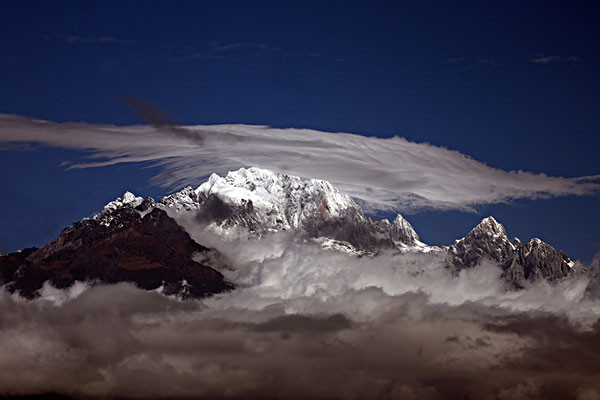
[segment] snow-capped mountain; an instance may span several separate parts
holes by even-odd
[[[222,228],[243,227],[258,235],[266,231],[279,230],[295,230],[311,238],[318,238],[324,246],[358,254],[374,254],[384,248],[402,251],[435,252],[448,252],[448,266],[457,270],[474,267],[484,259],[490,259],[498,263],[505,272],[505,277],[512,281],[561,278],[571,273],[575,263],[564,254],[538,239],[533,239],[523,245],[517,238],[513,243],[508,239],[505,228],[492,217],[485,218],[465,237],[446,247],[429,246],[421,242],[418,235],[408,221],[399,213],[391,224],[388,220],[374,220],[365,216],[359,206],[348,196],[338,190],[328,182],[314,179],[307,180],[258,168],[242,168],[223,177],[214,174],[195,190],[189,187],[176,194],[164,198],[158,205],[183,213],[196,211],[201,219]]]
[[[279,229],[291,229],[306,228],[314,223],[315,216],[327,220],[340,217],[349,209],[359,208],[352,199],[335,188],[329,182],[314,179],[304,180],[298,177],[275,173],[268,170],[256,168],[243,168],[234,172],[229,172],[224,178],[213,173],[208,180],[197,188],[196,193],[208,198],[214,194],[227,204],[234,207],[250,207],[259,218],[265,227]]]
[[[375,256],[381,251],[436,253],[446,258],[448,268],[455,271],[475,267],[486,258],[494,261],[502,268],[506,279],[517,284],[523,280],[556,279],[566,276],[574,270],[574,261],[537,238],[523,244],[517,239],[509,241],[504,227],[492,217],[486,218],[463,238],[446,247],[429,246],[423,243],[409,222],[399,213],[391,223],[387,219],[375,220],[365,216],[355,201],[326,181],[300,178],[257,168],[242,168],[223,177],[214,174],[196,189],[187,187],[156,202],[150,198],[138,197],[129,192],[106,205],[101,212],[65,228],[58,237],[41,248],[0,256],[0,284],[5,284],[9,291],[17,291],[28,297],[34,296],[46,280],[58,287],[67,287],[76,280],[94,280],[102,282],[132,281],[144,289],[158,289],[167,294],[200,297],[232,289],[219,272],[227,262],[218,252],[194,241],[189,235],[190,223],[212,228],[212,233],[227,235],[229,231],[246,232],[250,240],[262,240],[266,233],[280,231],[294,232],[299,240],[309,240],[325,248],[350,254]]]
[[[375,221],[365,217],[359,206],[347,195],[341,192],[326,181],[314,179],[304,180],[300,178],[253,167],[230,172],[224,178],[214,174],[196,189],[188,187],[179,192],[163,198],[158,205],[180,213],[196,212],[198,220],[209,222],[222,228],[243,227],[258,235],[269,231],[294,230],[315,238],[327,238],[348,243],[358,251],[376,252],[381,247],[404,249],[424,249],[428,247],[421,242],[413,227],[399,214],[391,224],[388,220]]]
[[[303,180],[298,177],[274,173],[268,170],[256,168],[243,168],[237,171],[230,172],[224,177],[213,174],[195,190],[188,187],[179,192],[164,198],[160,203],[177,211],[202,210],[211,215],[215,213],[219,223],[226,226],[244,224],[250,229],[255,231],[302,229],[314,224],[316,218],[326,220],[339,217],[349,209],[359,209],[352,199],[335,188],[328,182],[320,180]],[[224,214],[215,209],[219,207],[224,208]],[[244,221],[243,216],[250,219]]]
[[[189,187],[180,192],[164,198],[159,205],[181,213],[196,212],[200,219],[225,229],[235,227],[243,227],[258,235],[266,231],[295,230],[306,236],[319,239],[323,246],[357,254],[374,254],[384,248],[402,251],[435,252],[448,252],[448,266],[456,270],[474,267],[484,259],[489,259],[498,263],[505,272],[506,278],[515,282],[525,279],[557,279],[567,275],[573,270],[574,262],[564,254],[538,239],[533,239],[523,245],[517,238],[513,243],[508,239],[505,228],[492,217],[484,218],[467,236],[446,247],[429,246],[421,242],[418,235],[408,221],[399,213],[391,224],[387,219],[375,220],[365,217],[361,209],[354,201],[327,182],[313,179],[307,180],[258,168],[242,169],[228,173],[224,178],[214,174],[195,190]]]
[[[511,243],[508,238],[504,226],[490,216],[484,219],[466,236],[450,246],[448,250],[453,266],[458,269],[471,268],[477,265],[482,259],[487,258],[497,262],[504,271],[506,278],[514,282],[518,282],[524,279],[530,280],[543,279],[553,280],[564,277],[572,272],[575,263],[561,251],[557,251],[553,247],[539,239],[535,238],[524,244],[517,238]]]
[[[486,217],[476,227],[463,238],[456,241],[453,245],[449,246],[449,254],[451,254],[453,264],[459,269],[473,267],[479,263],[483,257],[487,257],[499,263],[502,267],[506,267],[505,264],[511,260],[514,254],[515,246],[509,241],[504,227],[492,217]]]

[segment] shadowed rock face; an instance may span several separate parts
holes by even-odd
[[[552,246],[538,239],[533,239],[523,245],[519,248],[518,255],[518,263],[522,266],[524,278],[533,280],[545,278],[550,280],[567,276],[571,269],[569,265],[573,262],[563,252],[555,250]]]
[[[311,224],[306,224],[305,233],[310,237],[325,237],[349,243],[357,249],[373,253],[376,253],[383,249],[395,249],[400,244],[411,246],[417,242],[419,238],[410,225],[400,215],[391,223],[387,220],[381,220],[375,221],[370,218],[365,217],[360,209],[356,208],[348,208],[342,212],[339,217],[326,219],[322,217],[315,216]]]
[[[459,269],[466,268],[471,268],[475,266],[485,257],[489,258],[497,262],[505,269],[510,265],[514,255],[514,247],[508,239],[504,227],[491,217],[485,219],[463,238],[455,242],[449,249],[454,266]]]
[[[523,280],[537,280],[542,279],[553,280],[563,278],[572,272],[573,261],[562,252],[556,250],[548,244],[538,239],[532,239],[523,245],[517,238],[512,244],[508,239],[504,227],[491,217],[486,218],[466,236],[448,248],[452,266],[457,270],[474,267],[484,259],[490,259],[498,263],[504,271],[504,275],[507,280],[517,283]]]
[[[151,290],[162,287],[165,294],[174,294],[184,297],[203,297],[232,289],[232,285],[224,281],[223,276],[216,270],[193,260],[192,256],[213,251],[193,241],[185,231],[162,210],[155,208],[152,199],[147,199],[135,208],[129,204],[97,218],[80,221],[65,229],[57,238],[40,249],[33,249],[0,257],[0,278],[9,291],[18,293],[29,298],[35,297],[46,280],[59,288],[69,287],[76,281],[96,281],[107,283],[129,281],[144,289]]]

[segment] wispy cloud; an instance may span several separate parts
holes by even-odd
[[[255,50],[257,53],[268,54],[276,54],[283,57],[294,57],[317,60],[326,57],[322,53],[314,51],[296,51],[288,49],[283,49],[266,43],[256,42],[236,42],[224,43],[215,40],[208,42],[208,47],[201,49],[196,48],[192,46],[184,46],[185,53],[181,56],[174,58],[175,61],[183,61],[196,60],[200,61],[207,60],[226,59],[230,57],[234,57],[244,50],[249,51]]]
[[[455,57],[453,58],[448,58],[444,61],[447,63],[459,63],[465,60],[464,59],[463,57]]]
[[[570,195],[596,195],[600,189],[600,175],[572,178],[554,177],[522,171],[507,171],[491,167],[459,152],[425,143],[415,143],[399,137],[384,139],[345,133],[334,133],[303,129],[277,129],[264,126],[232,125],[194,126],[181,127],[173,124],[157,124],[150,121],[154,126],[120,126],[79,123],[57,123],[12,115],[0,114],[0,142],[37,142],[59,147],[87,150],[91,153],[88,161],[72,164],[71,168],[97,167],[126,162],[153,162],[163,167],[163,171],[157,178],[160,184],[174,188],[189,184],[200,184],[211,172],[222,173],[245,166],[256,166],[308,178],[318,178],[328,180],[369,208],[409,211],[426,208],[472,210],[479,205],[510,202],[515,199],[536,199]]]
[[[260,51],[268,51],[275,52],[279,51],[279,48],[263,43],[246,43],[242,42],[234,43],[221,43],[217,41],[210,41],[207,47],[200,49],[190,46],[184,46],[185,52],[183,55],[173,58],[172,61],[202,61],[224,59],[231,56],[235,53],[235,50],[246,49],[256,49]]]
[[[545,56],[541,54],[530,57],[530,62],[538,64],[543,64],[563,62],[576,62],[580,60],[580,57],[574,56]]]
[[[234,43],[229,43],[221,44],[216,41],[212,41],[210,44],[212,48],[216,51],[221,52],[229,51],[237,49],[245,48],[254,49],[261,49],[265,50],[278,51],[279,48],[263,43],[246,43],[242,42]]]

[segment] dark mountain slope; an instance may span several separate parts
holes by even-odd
[[[68,288],[76,281],[96,281],[104,283],[113,283],[126,281],[135,283],[138,287],[149,290],[161,288],[164,294],[175,294],[184,297],[203,297],[231,289],[232,285],[224,281],[223,276],[216,270],[193,260],[192,256],[213,251],[193,241],[185,231],[164,211],[154,207],[154,202],[149,198],[135,207],[135,203],[126,204],[113,210],[106,210],[97,218],[80,221],[65,229],[56,239],[37,250],[33,249],[0,257],[0,278],[9,290],[30,298],[35,297],[45,281],[59,288]]]

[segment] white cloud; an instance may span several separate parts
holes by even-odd
[[[521,171],[507,171],[491,167],[459,152],[424,143],[415,143],[399,137],[384,139],[345,133],[334,133],[303,129],[277,129],[264,126],[226,125],[181,127],[170,123],[158,123],[154,126],[121,126],[78,123],[56,123],[12,115],[0,114],[0,142],[37,142],[52,146],[85,150],[92,153],[87,161],[73,164],[69,168],[97,167],[126,162],[151,161],[163,167],[163,171],[157,178],[160,184],[174,188],[189,184],[196,185],[212,172],[223,173],[245,166],[256,166],[303,177],[325,179],[371,208],[409,211],[424,208],[471,210],[478,205],[508,202],[515,199],[534,199],[570,195],[593,195],[598,193],[600,175],[572,178],[555,177]]]
[[[570,56],[566,57],[562,56],[545,56],[541,54],[537,55],[530,58],[530,61],[537,64],[544,64],[560,62],[575,62],[580,60],[580,58],[576,56]]]
[[[28,302],[0,292],[0,395],[54,392],[82,397],[118,398],[309,399],[395,399],[494,398],[531,399],[575,398],[576,393],[599,393],[597,366],[600,328],[593,323],[600,317],[599,299],[584,296],[588,278],[572,276],[555,286],[540,282],[522,291],[506,291],[497,266],[487,263],[452,278],[433,255],[384,253],[379,256],[358,258],[324,249],[284,233],[276,233],[261,241],[212,237],[212,241],[232,262],[229,275],[239,286],[235,291],[201,301],[180,301],[123,284],[88,287],[81,285],[61,295],[47,287],[46,298]],[[192,231],[208,241],[207,232]]]

